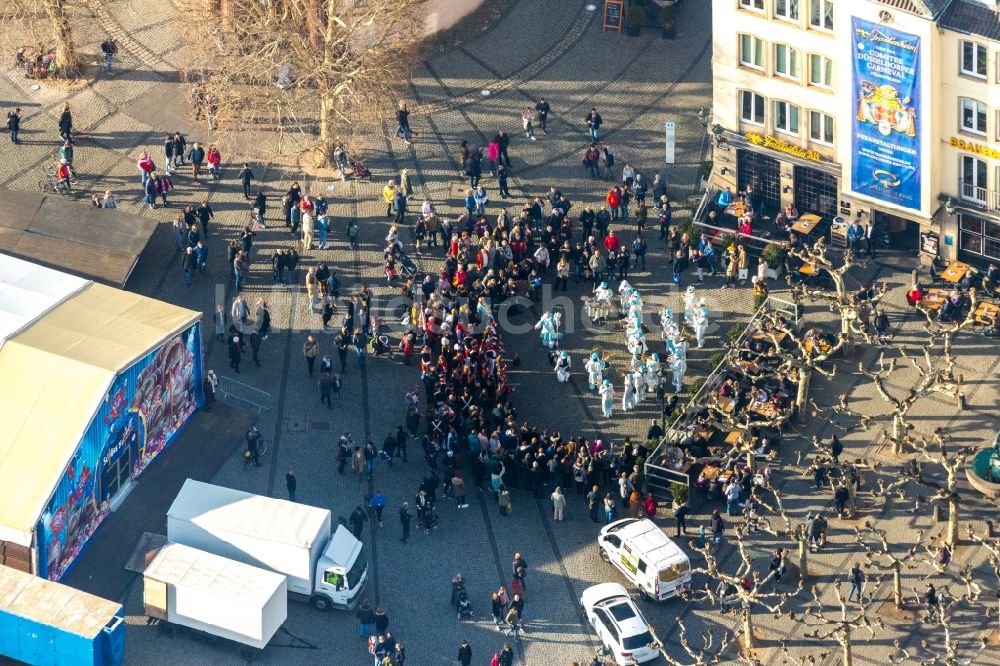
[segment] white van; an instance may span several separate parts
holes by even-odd
[[[629,581],[635,584],[645,599],[662,601],[678,595],[679,591],[690,587],[691,567],[689,557],[651,520],[627,518],[610,523],[600,531],[598,539],[601,558],[615,565]]]

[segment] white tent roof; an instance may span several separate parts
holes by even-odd
[[[56,305],[88,284],[86,280],[7,255],[0,253],[0,346],[11,336]]]
[[[0,539],[30,546],[34,527],[118,372],[122,371],[200,318],[202,314],[133,293],[78,278],[0,253],[0,334],[0,450]]]

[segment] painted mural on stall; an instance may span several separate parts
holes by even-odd
[[[98,526],[109,515],[112,502],[121,489],[139,477],[153,459],[168,446],[177,432],[203,401],[199,323],[195,324],[117,376],[64,475],[49,505],[43,513],[39,527],[39,570],[51,580],[58,580],[66,573]]]

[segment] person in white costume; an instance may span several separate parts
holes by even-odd
[[[689,326],[693,326],[693,322],[694,310],[696,306],[696,295],[694,286],[690,284],[687,288],[683,297],[684,307],[684,320]]]
[[[635,407],[636,403],[635,386],[633,376],[631,373],[625,376],[624,381],[622,404],[622,408],[626,413]]]
[[[661,368],[659,355],[655,352],[650,358],[646,360],[646,379],[647,387],[650,392],[655,393],[659,387],[661,380]]]
[[[602,400],[602,411],[605,418],[609,418],[613,415],[614,394],[614,390],[610,380],[604,379],[599,390]]]
[[[585,368],[588,373],[588,380],[589,390],[595,390],[602,385],[603,377],[603,370],[605,366],[604,362],[600,358],[596,352],[591,354],[590,358],[585,365]]]
[[[678,330],[677,325],[673,317],[672,309],[668,308],[664,308],[660,313],[661,325],[661,338],[665,343],[672,338]]]
[[[706,303],[705,298],[701,298],[694,313],[694,327],[698,349],[703,348],[705,335],[708,327],[708,309]]]
[[[640,365],[633,375],[636,394],[636,404],[640,403],[646,398],[647,382],[645,369],[640,360]]]
[[[671,368],[673,372],[673,382],[676,394],[682,392],[684,374],[686,370],[686,361],[683,357],[675,355],[675,356],[671,362]]]
[[[551,311],[546,311],[535,325],[535,330],[540,330],[540,337],[542,345],[549,349],[553,349],[557,346],[560,335],[558,331],[562,314],[558,313],[553,314]]]
[[[570,377],[571,365],[571,359],[566,351],[561,351],[558,358],[556,359],[555,370],[557,381],[561,383],[566,383]]]

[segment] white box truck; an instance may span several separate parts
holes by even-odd
[[[146,615],[260,649],[264,648],[286,619],[288,598],[285,576],[175,543],[166,543],[145,570],[143,596]]]
[[[368,562],[362,543],[342,524],[332,531],[332,516],[329,510],[187,479],[167,513],[168,541],[182,544],[254,566],[264,568],[286,576],[289,595],[297,599],[307,600],[316,608],[322,610],[333,608],[352,609],[358,604],[367,579]]]

